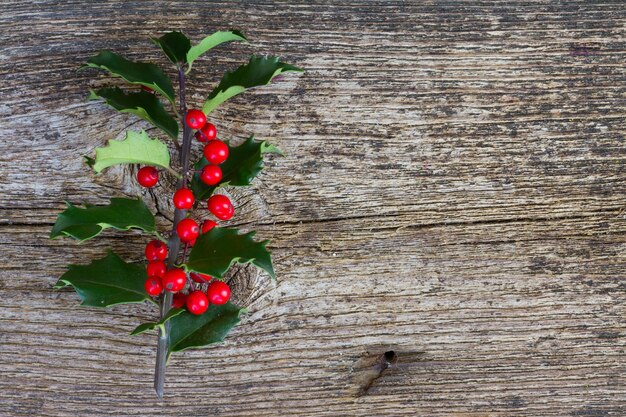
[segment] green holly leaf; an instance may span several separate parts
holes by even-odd
[[[176,31],[169,32],[158,38],[150,38],[155,44],[159,45],[170,61],[176,65],[187,62],[187,54],[191,47],[191,41],[183,33]]]
[[[269,84],[273,78],[282,73],[289,72],[302,72],[303,70],[297,67],[279,61],[279,57],[267,56],[252,56],[249,62],[241,66],[232,72],[227,72],[223,77],[219,84],[209,95],[202,108],[203,112],[208,115],[212,111],[220,104],[232,97],[241,93],[250,88]]]
[[[59,214],[51,232],[50,238],[56,238],[60,236],[68,236],[81,241],[87,240],[96,236],[101,233],[103,229],[112,228],[119,230],[125,230],[136,228],[151,233],[155,232],[155,218],[143,201],[139,199],[113,198],[108,206],[100,206],[86,205],[84,209],[67,202],[68,208]]]
[[[170,319],[170,328],[168,357],[174,352],[205,346],[223,341],[232,328],[240,322],[240,316],[246,310],[229,303],[220,306],[211,304],[205,313],[199,315],[195,315],[185,311]]]
[[[97,68],[109,71],[113,75],[118,76],[131,83],[145,86],[162,94],[174,105],[175,93],[170,80],[164,72],[157,66],[151,63],[141,63],[130,61],[119,55],[107,50],[103,50],[97,55],[89,59],[83,67],[90,67]]]
[[[88,265],[69,265],[67,272],[62,275],[53,288],[57,289],[72,286],[80,297],[83,306],[104,307],[124,303],[137,303],[151,300],[144,288],[144,283],[146,276],[144,266],[125,262],[117,255],[110,251],[105,258],[93,261]]]
[[[173,138],[177,138],[178,134],[178,124],[174,118],[166,111],[161,102],[155,95],[145,91],[126,93],[117,86],[112,88],[102,88],[96,91],[91,91],[89,98],[91,100],[102,98],[110,106],[123,113],[131,113],[149,122],[166,133]]]
[[[250,136],[245,142],[238,146],[231,146],[227,142],[229,150],[229,156],[227,160],[220,165],[222,172],[222,179],[220,183],[214,186],[209,186],[201,181],[199,173],[194,174],[191,184],[191,188],[197,200],[205,199],[211,196],[218,187],[227,185],[234,186],[246,186],[251,184],[251,182],[263,168],[263,155],[271,153],[282,154],[281,150],[265,141],[255,141],[254,136]],[[200,171],[209,162],[203,157],[195,166],[196,171]]]
[[[154,329],[158,327],[163,328],[166,322],[172,318],[180,314],[186,310],[178,307],[178,309],[170,309],[166,316],[158,322],[150,322],[144,323],[136,327],[130,334],[135,335],[149,331]]]
[[[206,37],[199,43],[188,50],[186,57],[186,61],[188,64],[187,74],[191,71],[193,62],[202,55],[211,49],[225,42],[232,41],[241,41],[246,42],[247,38],[242,33],[237,30],[232,30],[228,31],[218,31]]]
[[[138,164],[163,167],[169,170],[170,159],[170,155],[166,144],[156,139],[151,139],[143,129],[141,132],[131,131],[127,131],[124,140],[109,140],[107,147],[96,148],[96,157],[92,167],[98,173],[109,166],[124,164]]]
[[[235,261],[243,264],[250,263],[266,271],[275,280],[275,275],[270,254],[266,247],[268,240],[257,242],[252,239],[255,233],[239,234],[239,229],[215,227],[198,238],[191,251],[186,266],[190,270],[221,278]]]

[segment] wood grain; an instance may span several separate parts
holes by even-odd
[[[80,1],[0,1],[0,29],[0,243],[3,277],[0,281],[0,416],[512,416],[626,416],[626,291],[625,145],[626,119],[626,9],[623,2],[481,2],[327,1],[321,2]],[[67,264],[85,262],[112,247],[129,260],[140,260],[145,236],[110,232],[84,245],[46,238],[63,201],[99,203],[111,196],[144,194],[165,227],[172,211],[166,193],[145,193],[133,182],[133,169],[114,169],[95,177],[80,158],[126,129],[149,126],[84,99],[88,89],[110,82],[106,75],[76,69],[100,48],[109,48],[138,60],[162,60],[147,38],[171,29],[182,29],[193,38],[231,27],[241,28],[253,42],[220,48],[196,64],[190,80],[191,103],[199,105],[221,73],[245,60],[250,53],[275,53],[308,71],[234,99],[213,112],[221,137],[242,139],[253,133],[282,147],[287,156],[271,159],[253,189],[233,190],[238,212],[232,223],[271,239],[278,279],[275,284],[246,267],[233,277],[239,299],[251,312],[223,345],[175,355],[170,364],[164,401],[156,401],[152,388],[156,335],[128,336],[137,323],[155,318],[149,306],[120,306],[105,310],[78,308],[76,294],[50,289]],[[380,357],[392,350],[398,359],[383,370]]]

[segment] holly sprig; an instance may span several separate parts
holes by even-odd
[[[251,136],[237,147],[219,138],[216,126],[208,120],[211,112],[225,101],[251,88],[268,84],[281,73],[303,71],[272,56],[252,56],[249,62],[224,75],[199,108],[188,108],[186,100],[186,77],[195,61],[212,48],[226,42],[248,40],[240,31],[232,30],[213,33],[194,45],[182,32],[172,31],[152,40],[177,69],[178,101],[173,83],[164,70],[154,63],[135,62],[106,49],[86,61],[84,68],[97,68],[126,81],[130,88],[106,87],[90,91],[89,99],[102,101],[119,112],[132,114],[150,123],[173,141],[177,155],[170,155],[167,144],[143,131],[126,131],[122,140],[109,140],[107,145],[96,149],[95,157],[85,156],[87,162],[97,174],[114,165],[138,164],[137,181],[144,188],[154,188],[164,174],[174,177],[178,184],[172,198],[175,209],[171,230],[158,232],[153,214],[140,198],[111,198],[109,205],[80,207],[71,203],[59,216],[51,232],[50,238],[69,237],[82,242],[94,238],[107,229],[122,231],[137,229],[152,237],[145,247],[146,264],[127,262],[112,251],[86,265],[71,265],[56,283],[55,288],[73,287],[84,306],[103,307],[119,304],[149,302],[160,307],[157,321],[139,324],[131,335],[157,329],[159,333],[155,374],[155,388],[158,396],[163,397],[166,362],[171,353],[220,342],[239,321],[244,309],[230,302],[231,290],[223,277],[234,263],[254,265],[276,278],[267,242],[254,240],[254,231],[244,234],[235,228],[224,227],[217,222],[233,219],[236,207],[227,195],[216,192],[225,186],[248,186],[263,168],[263,154],[281,152],[276,147]],[[200,224],[196,221],[201,202],[206,200],[208,210],[217,221],[209,219]],[[194,139],[203,147],[202,156],[195,164],[190,161]]]

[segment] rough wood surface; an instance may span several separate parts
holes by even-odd
[[[5,1],[0,1],[0,243],[3,277],[0,283],[0,416],[9,416],[542,416],[626,416],[626,290],[625,147],[626,115],[626,9],[623,2],[471,2],[329,1],[325,2],[85,1]],[[235,277],[239,295],[251,313],[222,346],[175,355],[170,364],[164,401],[156,401],[152,387],[156,335],[128,336],[137,323],[155,317],[149,306],[78,309],[76,294],[50,289],[68,262],[84,262],[112,246],[127,258],[139,260],[145,239],[137,233],[110,233],[80,246],[68,240],[47,241],[47,236],[63,201],[99,203],[107,196],[140,194],[129,170],[114,169],[96,178],[80,158],[126,128],[147,126],[85,99],[88,88],[108,82],[105,76],[76,68],[99,48],[110,48],[138,60],[162,59],[146,38],[169,29],[183,29],[194,38],[228,27],[242,28],[253,43],[220,48],[194,66],[191,103],[200,104],[219,74],[241,62],[252,52],[276,53],[309,71],[230,101],[212,115],[223,136],[241,138],[251,133],[275,141],[288,156],[271,160],[254,189],[235,192],[239,212],[233,223],[272,239],[278,278],[276,285],[246,269]],[[158,207],[163,225],[171,212],[166,200],[144,193]]]

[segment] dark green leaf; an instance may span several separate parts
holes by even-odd
[[[220,104],[230,98],[245,91],[250,88],[269,84],[274,77],[285,72],[299,72],[304,71],[299,68],[279,61],[279,57],[252,56],[247,64],[241,66],[232,72],[227,72],[223,77],[218,86],[211,92],[202,109],[205,114],[209,114],[213,110]]]
[[[228,144],[229,150],[229,154],[228,158],[220,167],[222,170],[222,179],[220,183],[214,186],[209,186],[200,181],[200,174],[195,174],[191,184],[191,188],[197,200],[207,199],[218,187],[227,185],[234,186],[243,186],[250,185],[251,182],[263,168],[263,154],[272,153],[282,154],[281,150],[265,141],[255,141],[252,135],[245,142],[238,146],[233,147]],[[209,162],[203,157],[199,162],[195,164],[195,168],[198,172]]]
[[[146,278],[146,273],[143,266],[125,262],[113,252],[109,252],[105,258],[93,261],[88,265],[69,265],[67,273],[63,274],[55,285],[55,289],[63,288],[67,286],[73,286],[80,298],[83,306],[105,307],[123,303],[136,303],[151,300],[144,288],[144,282]]]
[[[174,138],[178,137],[178,124],[174,118],[166,111],[161,102],[155,95],[145,91],[126,93],[117,87],[112,88],[102,88],[96,91],[91,91],[90,100],[101,98],[105,100],[108,105],[121,112],[134,114],[139,117],[151,123],[156,127],[161,129],[170,136]]]
[[[235,325],[240,322],[240,315],[246,311],[230,303],[219,306],[211,304],[206,312],[200,315],[195,315],[186,311],[170,319],[170,340],[168,356],[173,352],[180,351],[191,348],[196,348],[223,341],[225,337]]]
[[[155,221],[154,217],[143,201],[139,199],[113,198],[108,206],[98,206],[88,205],[84,208],[77,207],[67,202],[68,208],[57,216],[57,220],[51,232],[50,238],[55,238],[64,235],[82,241],[95,237],[105,228],[113,228],[119,230],[127,230],[131,228],[138,228],[150,233],[155,232]]]
[[[189,65],[187,73],[191,70],[193,62],[198,58],[209,50],[225,42],[232,41],[247,41],[247,38],[242,33],[237,30],[231,30],[229,31],[220,31],[206,37],[199,43],[190,48],[187,53],[186,60]]]
[[[187,62],[187,54],[191,47],[191,42],[182,32],[174,31],[165,34],[159,38],[154,38],[150,39],[156,44],[159,45],[171,62],[177,65]]]
[[[150,322],[144,323],[136,327],[130,334],[135,335],[148,331],[152,330],[157,327],[163,326],[167,321],[176,316],[182,313],[186,309],[179,308],[177,309],[170,309],[166,316],[158,322]]]
[[[130,83],[142,85],[159,92],[165,96],[170,102],[174,103],[175,92],[170,80],[164,72],[158,67],[151,63],[138,63],[128,60],[121,56],[107,50],[103,50],[97,55],[89,59],[85,65],[87,67],[92,67],[107,70],[112,74],[121,77]]]
[[[267,272],[274,279],[275,273],[272,265],[271,256],[266,247],[268,240],[257,242],[252,239],[255,233],[239,234],[239,230],[232,228],[225,228],[215,227],[198,238],[191,251],[186,265],[190,270],[221,278],[234,262],[243,263],[251,263]]]
[[[89,167],[93,168],[93,167],[95,163],[95,159],[92,158],[86,155],[83,155],[85,162]]]
[[[109,140],[107,146],[96,149],[96,156],[95,161],[92,166],[95,171],[99,172],[108,167],[121,164],[138,164],[163,167],[169,170],[170,155],[166,144],[156,139],[150,138],[143,129],[141,132],[127,131],[124,140]]]

